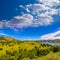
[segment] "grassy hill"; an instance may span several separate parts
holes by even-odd
[[[45,60],[48,59],[49,60],[49,58],[52,58],[50,60],[54,60],[55,59],[55,60],[59,60],[57,58],[54,58],[55,57],[55,53],[57,56],[60,57],[60,55],[58,53],[60,53],[60,47],[57,46],[52,46],[47,44],[42,44],[41,42],[38,42],[38,41],[20,41],[10,37],[2,36],[0,37],[0,60]],[[51,56],[53,56],[53,58]],[[52,54],[54,54],[52,55]],[[43,59],[44,58],[44,59]],[[53,58],[54,58],[54,59]],[[60,58],[59,59],[60,59]]]

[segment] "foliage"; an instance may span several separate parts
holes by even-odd
[[[12,38],[8,37],[0,37],[0,60],[31,60],[35,59],[40,60],[41,57],[46,56],[52,52],[53,52],[53,54],[57,52],[59,52],[60,54],[60,47],[56,46],[52,46],[47,44],[42,44],[41,42],[35,41],[22,41],[16,40]],[[41,60],[42,60],[42,59],[41,58]],[[49,60],[49,59],[48,58],[48,60]]]

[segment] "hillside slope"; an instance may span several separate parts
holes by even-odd
[[[41,58],[45,56],[48,56],[52,51],[53,54],[57,52],[59,52],[60,54],[60,47],[56,46],[58,47],[54,46],[53,46],[46,44],[42,44],[41,42],[35,41],[20,41],[10,37],[1,36],[0,39],[0,60],[31,60],[35,59],[36,60],[41,60],[39,59],[43,60]],[[46,57],[46,59],[47,59],[47,58]]]

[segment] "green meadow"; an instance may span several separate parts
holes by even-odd
[[[1,36],[0,39],[0,60],[60,60],[60,46],[54,46],[47,44],[42,44],[41,42],[35,41],[24,41],[18,40],[8,37]]]

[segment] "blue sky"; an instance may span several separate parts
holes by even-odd
[[[8,0],[10,1],[6,0],[0,0],[0,35],[5,35],[16,38],[16,39],[25,40],[31,40],[29,39],[34,40],[38,40],[43,39],[41,40],[46,39],[44,40],[48,39],[46,40],[51,39],[60,39],[60,36],[57,35],[60,35],[60,0]]]

